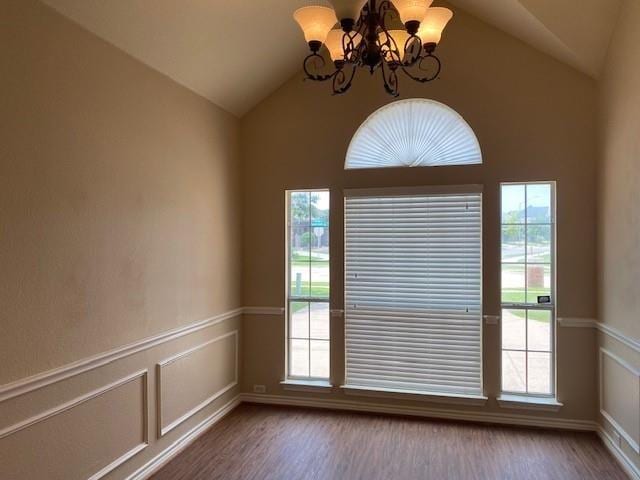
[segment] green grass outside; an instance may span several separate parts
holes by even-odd
[[[523,289],[502,289],[502,303],[523,303],[525,300],[525,293]],[[542,288],[529,288],[527,294],[529,301],[536,302],[537,304],[537,296],[542,295],[549,295],[549,290]]]
[[[293,252],[291,255],[291,262],[294,263],[300,264],[300,263],[308,265],[309,261],[316,262],[326,262],[328,265],[328,260],[326,255],[301,254]]]
[[[330,288],[328,283],[314,282],[311,286],[310,296],[309,293],[309,281],[300,281],[300,296],[309,296],[317,298],[328,298],[329,296]],[[296,288],[296,284],[294,280],[291,285],[291,295],[297,295]]]

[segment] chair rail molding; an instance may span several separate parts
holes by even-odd
[[[607,324],[600,322],[596,319],[569,317],[558,317],[558,326],[570,328],[594,328],[603,333],[615,339],[637,352],[640,352],[640,340],[624,333],[618,329]]]
[[[242,315],[244,308],[238,308],[233,310],[171,330],[89,357],[31,376],[8,383],[0,386],[0,403],[13,398],[95,369],[129,356],[162,344],[213,326],[225,321]]]
[[[640,340],[625,334],[619,330],[606,324],[602,323],[598,323],[597,327],[599,331],[617,340],[633,350],[640,353]]]
[[[595,319],[590,318],[570,317],[558,317],[557,321],[558,321],[559,326],[563,327],[572,328],[597,328],[599,322]]]
[[[260,315],[277,316],[285,314],[285,307],[252,306],[249,306],[242,309],[244,314],[251,315]]]

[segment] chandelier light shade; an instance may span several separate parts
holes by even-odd
[[[441,62],[434,52],[441,40],[442,32],[453,15],[449,9],[438,7],[429,8],[433,0],[329,0],[334,9],[321,6],[302,7],[294,12],[294,18],[301,27],[311,52],[304,60],[303,68],[307,78],[314,81],[331,81],[333,94],[343,94],[351,88],[356,72],[362,68],[373,74],[380,71],[385,90],[392,96],[399,96],[399,71],[416,82],[424,83],[436,80],[441,70]],[[325,58],[326,52],[321,51],[323,44],[328,52],[329,61]],[[334,29],[340,19],[340,26]]]
[[[329,2],[333,7],[335,11],[337,18],[341,21],[346,19],[354,22],[360,17],[360,13],[365,4],[368,0],[329,0]]]
[[[332,29],[328,34],[325,43],[325,45],[329,53],[330,57],[334,62],[343,61],[344,59],[344,53],[343,42],[344,32],[340,29]]]
[[[344,42],[345,38],[345,32],[341,29],[332,29],[326,37],[325,45],[329,53],[330,58],[335,62],[344,62],[345,58]],[[360,34],[356,32],[352,32],[350,36],[346,37],[346,40],[355,44],[359,44],[361,42],[362,38]]]
[[[331,8],[320,6],[309,6],[300,8],[294,12],[294,18],[299,25],[303,32],[306,40],[309,43],[315,42],[324,43],[329,32],[337,22],[335,13]]]
[[[427,10],[430,6],[433,0],[394,0],[393,2],[399,14],[401,21],[405,24],[412,21],[421,22],[425,17]]]
[[[447,24],[453,18],[453,12],[447,8],[437,7],[432,7],[427,10],[427,14],[420,26],[417,34],[424,44],[439,44],[440,42],[442,33]]]
[[[384,59],[388,62],[395,62],[399,63],[404,61],[406,54],[405,47],[411,35],[405,30],[391,30],[387,33],[391,39],[394,39],[397,49],[383,49],[384,55]],[[386,38],[386,33],[383,33],[381,37]],[[394,44],[392,40],[390,40],[390,45]]]

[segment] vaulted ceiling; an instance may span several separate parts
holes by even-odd
[[[291,15],[296,8],[313,2],[309,0],[174,0],[42,0],[47,4],[112,44],[232,113],[242,116],[300,69],[300,61],[306,50],[301,34]],[[512,35],[550,55],[593,77],[599,76],[618,13],[620,0],[450,0],[451,4]]]

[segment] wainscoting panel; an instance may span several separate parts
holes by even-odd
[[[16,480],[23,479],[71,480],[78,479],[98,480],[146,448],[148,444],[148,370],[141,370],[97,389],[83,394],[69,401],[4,429],[0,433],[0,478]]]
[[[157,375],[157,437],[162,437],[238,384],[238,331],[232,331],[177,354],[158,363],[156,367]]]
[[[600,352],[600,413],[620,435],[636,453],[640,453],[640,372],[620,357],[601,347]]]
[[[33,376],[0,386],[0,480],[119,480],[132,476],[145,478],[150,469],[156,468],[238,404],[238,351],[243,309],[237,308],[204,320],[200,320]],[[156,433],[157,426],[163,426],[163,433],[182,425],[173,435],[161,438]]]

